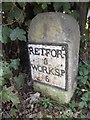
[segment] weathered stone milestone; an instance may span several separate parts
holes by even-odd
[[[76,86],[76,79],[78,64],[78,59],[79,47],[80,37],[79,28],[77,23],[75,19],[68,15],[62,13],[58,13],[51,12],[47,13],[42,13],[37,15],[31,22],[30,27],[28,33],[28,39],[29,41],[28,46],[28,50],[30,61],[31,78],[33,81],[33,86],[36,91],[39,91],[47,96],[52,96],[50,97],[61,103],[68,103],[70,100],[75,90]]]

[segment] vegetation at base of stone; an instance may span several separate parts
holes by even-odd
[[[78,80],[78,88],[77,86],[78,91],[77,92],[79,93],[77,93],[80,97],[80,102],[79,107],[82,108],[86,108],[90,109],[90,103],[89,105],[90,99],[90,90],[89,92],[90,86],[90,69],[87,65],[89,64],[86,65],[80,62],[79,67],[79,74],[77,78]]]
[[[77,88],[75,94],[73,98],[69,104],[69,106],[73,112],[79,111],[80,116],[82,116],[82,118],[85,117],[88,111],[89,109],[90,111],[90,103],[89,105],[90,99],[90,67],[88,66],[89,64],[88,63],[86,64],[82,62],[80,62],[79,65],[79,69],[78,73],[79,71],[77,78],[78,81],[77,82],[78,86],[77,84]]]
[[[12,117],[16,116],[16,112],[17,113],[19,109],[18,108],[19,103],[20,105],[20,101],[19,96],[20,98],[18,91],[22,86],[23,88],[24,82],[24,78],[22,74],[23,73],[18,72],[17,72],[19,65],[20,65],[19,61],[21,60],[17,59],[12,59],[8,62],[4,61],[5,60],[0,61],[0,101],[2,102],[2,106],[3,108],[1,112],[0,110],[0,116],[4,114],[5,115],[7,115],[7,110],[9,110],[10,109],[9,114],[8,112],[8,117]],[[9,103],[11,107],[12,105],[11,109],[8,107],[8,105]],[[17,74],[16,76],[16,71],[17,73]]]
[[[43,107],[48,108],[52,106],[52,100],[51,102],[50,98],[41,98],[37,100],[33,103],[39,104],[41,106],[45,106]]]
[[[78,117],[85,118],[87,115],[87,113],[90,114],[89,110],[90,108],[89,101],[90,103],[90,18],[89,16],[87,20],[87,15],[88,11],[90,8],[90,3],[86,3],[80,2],[82,3],[74,2],[59,2],[61,3],[55,2],[49,2],[45,3],[41,2],[34,2],[30,3],[26,2],[3,2],[2,5],[2,11],[1,9],[2,17],[2,25],[0,25],[0,48],[1,46],[2,50],[0,53],[0,90],[1,88],[0,97],[0,101],[2,101],[3,108],[3,112],[1,109],[0,112],[0,116],[9,117],[15,117],[19,111],[19,104],[22,104],[21,97],[19,93],[20,89],[23,89],[23,85],[25,82],[24,78],[21,72],[19,71],[23,71],[23,72],[28,74],[29,67],[28,64],[28,60],[27,43],[28,39],[27,37],[28,33],[28,29],[30,22],[34,16],[38,14],[38,13],[47,12],[62,12],[70,15],[75,18],[78,22],[80,26],[81,36],[81,41],[80,52],[79,65],[78,76],[77,78],[78,82],[77,89],[69,105],[62,105],[64,106],[59,108],[63,108],[65,109],[55,110],[53,114],[60,118],[67,118],[72,117],[76,118]],[[54,105],[54,101],[53,104],[50,99],[46,98],[42,98],[38,100],[36,104],[39,104],[39,106],[43,106],[45,108],[49,110],[46,110],[50,112],[50,108]],[[49,114],[46,112],[48,118],[52,118],[51,114]],[[34,110],[35,111],[36,107]]]

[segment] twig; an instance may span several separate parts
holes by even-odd
[[[5,24],[0,24],[0,25],[4,26],[11,25],[14,23],[19,21],[19,19],[15,20],[12,21],[12,22]],[[11,12],[16,5],[14,1],[13,0],[13,5],[9,13]]]
[[[9,113],[8,112],[4,110],[4,111],[9,118],[11,117]]]
[[[4,26],[11,25],[16,22],[18,21],[14,21],[6,24],[0,24],[0,25]]]
[[[80,57],[80,59],[84,64],[90,68],[90,65],[88,64]]]

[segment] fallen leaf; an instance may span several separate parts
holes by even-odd
[[[31,103],[39,99],[40,95],[40,93],[38,92],[34,93],[36,94],[31,94],[30,96],[31,98],[30,103]]]

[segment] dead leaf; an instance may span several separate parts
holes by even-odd
[[[31,94],[30,96],[31,98],[30,103],[31,103],[39,99],[40,95],[40,93],[38,92],[34,93],[36,94]]]

